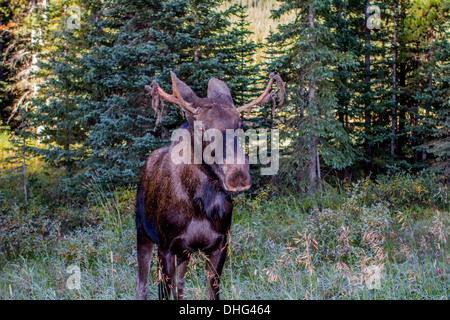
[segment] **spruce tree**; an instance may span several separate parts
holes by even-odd
[[[89,34],[90,47],[82,52],[76,63],[79,67],[81,79],[70,95],[76,103],[73,115],[86,138],[80,136],[82,142],[74,152],[78,155],[80,172],[75,176],[75,181],[93,178],[100,182],[126,184],[135,182],[140,168],[150,152],[169,143],[170,133],[184,121],[177,108],[169,105],[158,111],[152,110],[150,101],[143,88],[155,79],[167,92],[171,90],[169,71],[173,71],[196,91],[199,96],[205,96],[207,84],[212,76],[231,82],[231,87],[240,80],[234,80],[243,70],[251,77],[247,66],[242,67],[239,50],[250,55],[254,49],[246,40],[244,26],[234,28],[228,17],[240,10],[233,7],[222,11],[218,9],[222,1],[162,1],[152,2],[111,0],[101,3],[99,10],[92,14],[86,22]],[[66,96],[63,103],[69,102]],[[68,117],[68,122],[74,122]]]
[[[227,54],[226,72],[224,79],[231,91],[235,106],[241,106],[253,100],[259,95],[260,91],[261,74],[260,73],[261,65],[256,63],[255,59],[257,51],[262,46],[256,44],[251,38],[253,33],[249,29],[250,23],[247,19],[249,15],[246,13],[247,7],[240,4],[234,6],[233,15],[235,20],[231,26],[231,30],[227,30],[227,42],[220,51]]]
[[[156,125],[155,113],[151,108],[149,98],[145,96],[144,86],[155,80],[164,87],[169,88],[169,71],[175,69],[175,62],[180,53],[176,51],[179,26],[186,14],[186,1],[164,2],[120,1],[112,0],[103,2],[100,9],[89,22],[92,31],[91,40],[95,44],[82,56],[80,63],[86,71],[82,78],[83,85],[91,90],[82,91],[77,94],[78,103],[77,110],[80,122],[88,129],[88,135],[82,146],[87,154],[80,164],[82,171],[75,178],[82,180],[93,178],[102,183],[126,184],[136,182],[139,170],[148,154],[166,143],[169,137],[169,130],[173,129],[181,121],[177,110],[166,108],[160,125]]]
[[[285,152],[287,156],[283,168],[283,175],[299,190],[308,191],[314,195],[321,182],[321,169],[324,165],[329,168],[342,169],[351,164],[353,160],[353,151],[348,135],[345,131],[336,114],[338,107],[336,96],[337,87],[333,83],[332,78],[336,71],[333,66],[338,65],[347,69],[356,63],[351,56],[333,49],[330,43],[335,42],[335,37],[325,25],[330,14],[329,3],[325,1],[287,1],[282,3],[280,9],[274,13],[274,19],[290,12],[296,12],[296,18],[291,23],[279,26],[278,31],[268,41],[285,48],[283,53],[272,62],[272,66],[282,77],[286,83],[289,95],[289,100],[283,111],[286,115],[286,120],[283,124],[284,138],[289,142],[289,146]]]
[[[45,10],[45,18],[46,31],[43,35],[42,42],[47,44],[46,49],[40,55],[40,69],[39,74],[40,78],[45,79],[45,85],[40,86],[39,93],[34,100],[35,109],[33,122],[38,131],[36,135],[41,143],[38,147],[34,148],[34,152],[44,157],[45,160],[55,166],[64,166],[69,177],[76,169],[76,165],[84,156],[82,145],[86,139],[88,129],[83,125],[78,112],[79,92],[89,92],[89,88],[83,84],[82,79],[86,71],[79,61],[80,54],[92,44],[85,37],[88,33],[88,26],[85,22],[94,11],[98,3],[91,1],[58,2],[54,1]]]
[[[422,166],[432,164],[442,168],[447,175],[450,171],[450,164],[449,159],[450,151],[449,128],[450,124],[449,111],[449,80],[450,46],[449,41],[450,31],[449,27],[450,1],[439,1],[426,0],[416,2],[411,5],[411,10],[413,14],[406,19],[405,32],[409,38],[417,43],[418,66],[416,70],[414,79],[418,88],[422,89],[415,92],[414,97],[417,102],[417,107],[412,116],[417,119],[417,125],[412,128],[413,135],[416,139],[413,149],[422,153]]]

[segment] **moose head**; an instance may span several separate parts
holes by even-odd
[[[185,115],[189,124],[187,129],[193,138],[191,147],[195,150],[201,149],[200,155],[203,155],[206,148],[210,147],[211,155],[215,161],[206,161],[212,171],[218,178],[224,190],[231,192],[241,192],[251,187],[251,179],[249,171],[249,160],[238,143],[237,134],[229,135],[230,131],[235,133],[242,128],[241,112],[251,109],[255,105],[262,104],[272,99],[275,107],[275,93],[270,91],[272,85],[275,80],[279,89],[284,90],[284,86],[280,77],[272,73],[268,85],[262,94],[255,100],[237,108],[234,105],[230,90],[226,83],[216,78],[211,78],[208,84],[207,97],[199,98],[190,87],[171,72],[172,88],[172,94],[166,93],[154,80],[151,86],[144,87],[152,94],[152,104],[156,112],[161,99],[178,106]],[[202,162],[195,158],[195,151],[192,160],[196,164]],[[279,96],[282,104],[283,91]],[[213,148],[211,148],[212,142],[216,142]],[[157,122],[161,121],[159,115]]]

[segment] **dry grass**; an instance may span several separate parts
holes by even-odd
[[[403,175],[378,178],[378,183],[366,179],[354,184],[346,184],[340,188],[326,188],[323,197],[316,200],[295,195],[281,197],[269,186],[263,189],[252,199],[242,194],[236,198],[233,224],[229,240],[229,251],[222,278],[221,297],[225,299],[449,299],[450,255],[449,248],[450,222],[448,186],[441,183],[438,177],[431,175]],[[105,190],[95,189],[95,200],[82,207],[51,202],[53,195],[32,193],[28,205],[22,204],[20,196],[12,198],[17,186],[12,183],[0,185],[0,231],[2,240],[0,254],[0,299],[134,299],[134,288],[137,271],[134,218],[134,189],[115,190],[112,196],[106,196]],[[189,299],[204,299],[206,278],[204,270],[205,256],[195,253],[187,271],[185,297]],[[30,186],[33,190],[50,190],[55,173],[46,174],[34,167],[36,175]],[[81,286],[79,290],[71,290],[67,287],[68,269],[71,265],[79,266],[81,271]],[[150,298],[157,298],[158,274],[155,251],[150,276]],[[113,225],[120,218],[120,227]]]

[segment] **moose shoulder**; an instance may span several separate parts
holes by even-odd
[[[136,294],[138,299],[146,299],[148,295],[148,278],[151,258],[154,244],[158,245],[159,299],[169,299],[171,292],[175,299],[183,298],[184,276],[189,261],[190,253],[201,249],[206,255],[207,293],[209,299],[218,299],[220,278],[227,253],[227,235],[230,229],[233,206],[230,194],[247,190],[251,185],[248,159],[244,154],[235,137],[231,139],[225,134],[228,129],[238,130],[241,126],[240,112],[267,101],[273,94],[270,89],[274,80],[282,85],[281,79],[273,74],[266,89],[258,99],[240,108],[235,108],[229,89],[223,81],[213,78],[208,83],[207,98],[200,98],[183,82],[171,73],[173,94],[167,94],[154,81],[152,87],[146,85],[146,90],[151,92],[154,103],[158,104],[161,98],[176,105],[185,113],[188,123],[181,127],[194,139],[173,141],[169,147],[159,149],[152,152],[142,170],[137,195],[136,210],[138,271]],[[213,128],[222,135],[223,149],[216,153],[222,155],[222,159],[207,164],[194,153],[188,155],[188,160],[181,163],[174,161],[173,155],[178,153],[179,143],[187,143],[191,150],[205,150],[213,140],[198,138],[195,132],[206,132]],[[238,157],[242,157],[245,161],[237,161]]]

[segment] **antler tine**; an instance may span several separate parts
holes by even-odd
[[[172,86],[173,94],[178,100],[180,104],[179,105],[189,111],[194,114],[194,115],[199,113],[199,110],[192,107],[192,104],[185,101],[182,97],[178,91],[178,90],[175,79],[177,79],[177,78],[174,72],[170,71],[172,82]]]
[[[160,87],[159,86],[156,81],[153,81],[152,83],[153,87],[147,86],[144,88],[152,94],[156,92],[157,94],[169,102],[170,102],[177,105],[181,105],[180,101],[172,94],[172,95],[167,93]]]
[[[273,73],[269,74],[270,80],[266,88],[262,94],[256,99],[249,103],[242,106],[238,108],[238,112],[242,112],[256,105],[265,103],[270,100],[269,99],[273,98],[274,94],[273,91],[271,94],[270,90],[272,85],[274,81],[275,80],[282,79],[277,75]]]
[[[193,108],[191,104],[184,101],[179,94],[176,88],[176,84],[175,86],[173,82],[173,88],[174,92],[175,93],[171,94],[166,93],[161,87],[160,88],[156,81],[152,81],[152,87],[146,85],[145,88],[153,96],[155,93],[167,101],[176,105],[184,109],[185,109],[194,114],[196,114],[200,111],[194,108]]]

